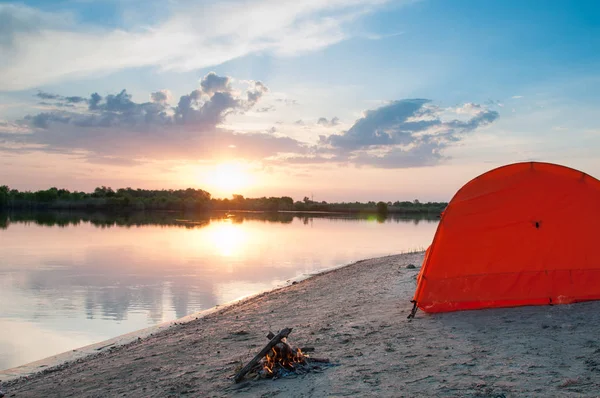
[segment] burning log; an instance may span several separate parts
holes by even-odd
[[[287,341],[287,337],[292,330],[291,328],[285,328],[276,335],[271,332],[267,335],[269,342],[256,356],[237,373],[234,379],[236,383],[242,381],[245,375],[252,371],[256,372],[258,377],[276,377],[289,372],[304,373],[320,367],[317,365],[311,365],[310,362],[321,363],[330,363],[329,359],[323,358],[312,358],[305,354],[298,348],[292,347]]]
[[[277,344],[282,340],[280,339],[287,337],[292,330],[291,328],[283,328],[278,334],[271,338],[268,344],[247,364],[237,373],[234,379],[236,383],[240,382],[247,373]]]

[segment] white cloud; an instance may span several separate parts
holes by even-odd
[[[170,15],[160,23],[146,28],[110,29],[79,24],[72,18],[61,14],[49,14],[24,6],[0,5],[0,19],[7,22],[0,30],[0,50],[4,54],[0,63],[0,90],[20,90],[75,77],[110,72],[132,67],[155,66],[163,70],[185,71],[220,64],[229,60],[256,52],[265,52],[288,56],[329,46],[349,37],[348,24],[389,0],[306,0],[301,2],[293,0],[227,1],[209,5],[189,0],[172,7]]]

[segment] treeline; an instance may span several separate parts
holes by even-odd
[[[363,203],[359,202],[328,203],[324,201],[321,202],[311,201],[306,196],[302,202],[295,202],[294,207],[294,211],[321,211],[334,212],[357,213],[367,213],[416,215],[423,214],[439,215],[446,207],[448,203],[444,202],[420,202],[419,200],[409,201],[405,201],[385,202],[381,201],[377,202],[371,201]]]
[[[150,190],[126,188],[115,190],[109,187],[99,187],[90,193],[53,188],[33,192],[29,191],[21,192],[15,189],[10,189],[6,186],[0,186],[0,208],[31,210],[40,209],[67,210],[176,210],[201,211],[210,209],[211,197],[210,193],[200,189],[170,190]]]
[[[125,188],[114,190],[109,187],[98,187],[90,193],[54,188],[32,192],[27,190],[23,192],[0,185],[0,209],[29,210],[106,210],[110,211],[129,210],[137,211],[144,210],[207,211],[213,210],[230,211],[284,211],[317,212],[400,214],[438,214],[446,208],[447,202],[432,202],[422,203],[417,200],[412,201],[380,202],[354,202],[330,203],[313,201],[306,197],[301,201],[295,201],[290,196],[276,197],[245,198],[241,195],[235,195],[231,198],[220,199],[212,198],[210,193],[201,189],[169,190],[152,190]]]

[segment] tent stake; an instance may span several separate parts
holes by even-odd
[[[418,309],[417,304],[417,303],[415,300],[411,300],[412,304],[413,302],[413,307],[410,313],[407,318],[409,320],[414,318]]]

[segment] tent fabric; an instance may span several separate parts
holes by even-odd
[[[417,281],[414,301],[418,307],[428,313],[511,306],[561,304],[600,299],[600,181],[580,171],[551,163],[525,162],[504,166],[480,175],[463,186],[450,201],[442,216],[432,243],[427,250]]]

